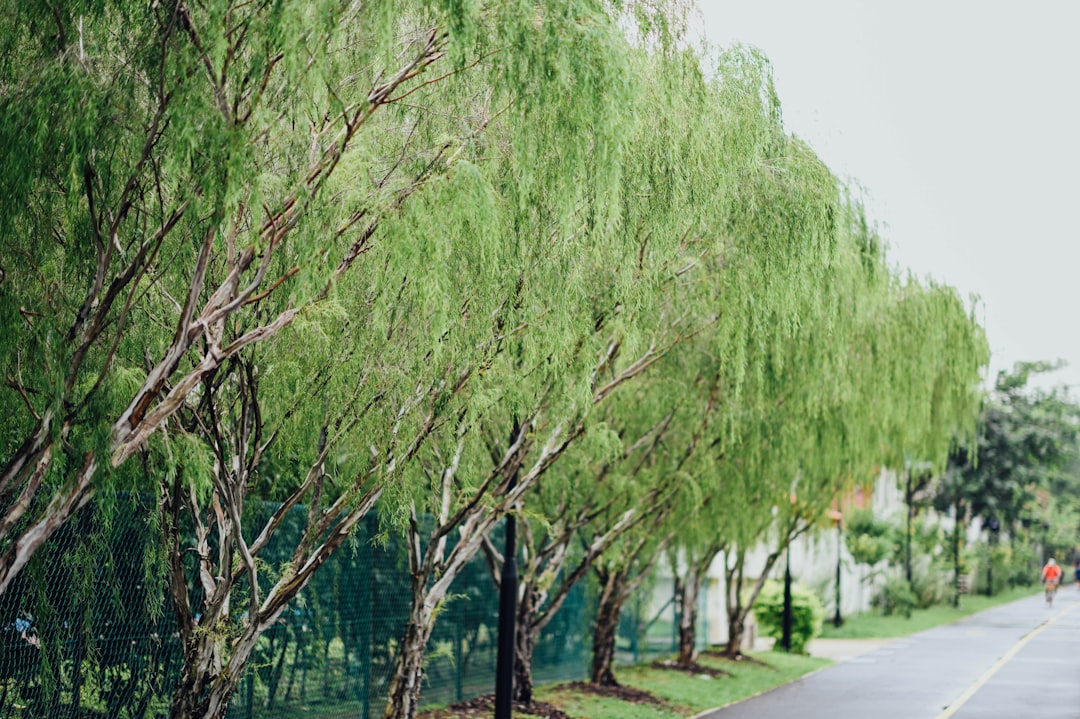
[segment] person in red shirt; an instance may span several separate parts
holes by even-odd
[[[1047,606],[1051,606],[1053,602],[1053,598],[1062,577],[1062,571],[1061,567],[1057,565],[1055,559],[1051,557],[1047,562],[1042,569],[1042,577],[1045,589]]]

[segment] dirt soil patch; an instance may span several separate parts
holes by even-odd
[[[740,653],[733,657],[721,651],[703,651],[702,655],[729,662],[740,663],[746,663],[764,667],[776,671],[775,667],[767,662],[752,656]]]
[[[484,695],[476,698],[451,705],[447,708],[425,712],[418,715],[418,719],[442,719],[461,718],[490,719],[494,711],[494,695]],[[513,712],[515,716],[522,714],[549,719],[572,719],[569,715],[551,704],[535,701],[528,703],[514,701],[513,706]]]
[[[652,663],[655,668],[679,671],[695,675],[706,675],[714,678],[727,677],[732,676],[730,672],[722,669],[706,666],[696,662],[685,663],[669,660],[659,660]]]
[[[559,686],[577,692],[586,693],[607,698],[618,699],[630,703],[644,705],[666,706],[666,702],[643,690],[624,685],[603,685],[586,682],[573,682]]]

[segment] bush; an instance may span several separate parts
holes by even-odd
[[[821,633],[825,613],[820,599],[811,591],[800,585],[792,585],[792,615],[791,652],[805,654],[808,642]],[[779,641],[783,631],[783,584],[770,579],[766,584],[754,605],[754,613],[765,634]],[[778,644],[773,648],[779,648]]]
[[[873,606],[879,608],[884,616],[889,616],[896,614],[908,618],[918,605],[917,597],[904,577],[890,577],[885,583],[881,590],[872,601]]]
[[[845,542],[849,552],[856,563],[872,567],[896,552],[898,527],[886,521],[876,518],[870,509],[855,509],[845,519],[846,533]]]
[[[1018,541],[1015,547],[1005,542],[992,545],[983,541],[968,551],[975,567],[975,585],[977,593],[986,593],[987,585],[987,567],[992,551],[993,563],[993,593],[996,594],[1015,586],[1030,586],[1038,581],[1040,562],[1035,549],[1025,542]]]
[[[943,602],[950,597],[951,587],[949,580],[951,574],[934,563],[925,566],[917,567],[913,573],[911,589],[918,608],[923,609]]]

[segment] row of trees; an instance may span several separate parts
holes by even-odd
[[[913,606],[948,600],[958,604],[963,577],[990,595],[1002,586],[1035,584],[1039,578],[1039,566],[1052,556],[1063,562],[1076,559],[1080,540],[1080,432],[1080,409],[1064,387],[1044,389],[1031,385],[1031,378],[1059,368],[1059,363],[1023,362],[1001,373],[982,404],[975,442],[955,447],[943,472],[921,462],[910,462],[898,478],[904,501],[904,517],[875,517],[870,510],[860,510],[845,520],[848,548],[854,560],[879,575],[887,563],[900,572],[882,587],[881,600],[887,611],[897,603]],[[947,590],[936,579],[951,574],[952,587]],[[968,543],[977,535],[982,541]]]
[[[983,333],[952,289],[896,275],[859,203],[804,143],[786,133],[766,58],[740,47],[714,56],[689,50],[681,40],[682,4],[553,0],[482,5],[456,2],[133,2],[90,0],[58,8],[27,2],[0,16],[0,144],[13,149],[0,160],[0,409],[5,415],[0,501],[0,594],[45,541],[96,494],[125,488],[154,495],[156,541],[145,563],[146,580],[168,595],[184,651],[171,716],[222,717],[261,639],[361,521],[372,513],[408,543],[411,609],[398,649],[385,719],[414,716],[422,687],[425,648],[456,577],[481,552],[499,577],[491,530],[511,511],[522,520],[523,555],[515,670],[518,699],[532,699],[531,658],[535,640],[576,583],[593,573],[601,587],[591,678],[613,683],[614,631],[624,604],[658,558],[668,555],[678,572],[681,662],[693,662],[694,606],[709,564],[725,555],[732,653],[763,577],[747,593],[746,551],[767,540],[770,568],[791,541],[817,523],[839,493],[914,454],[944,467],[951,446],[971,437],[978,408],[978,371],[988,357]],[[297,510],[306,518],[284,559],[270,563],[266,549]],[[277,504],[270,515],[250,510],[256,499]]]
[[[1060,562],[1074,559],[1080,536],[1080,408],[1065,388],[1043,389],[1029,385],[1034,376],[1060,368],[1058,364],[1045,362],[1020,363],[1011,371],[1001,373],[982,411],[977,442],[969,448],[958,448],[951,457],[948,470],[930,495],[937,509],[949,511],[962,522],[977,522],[993,547],[1003,535],[1011,542],[1020,538],[1041,549],[1041,562],[1055,555]],[[993,592],[992,561],[987,563],[987,592]]]

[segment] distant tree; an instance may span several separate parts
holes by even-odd
[[[958,547],[960,526],[978,519],[991,544],[996,544],[1002,531],[1011,536],[1024,531],[1025,525],[1038,527],[1043,538],[1049,537],[1050,526],[1058,526],[1057,516],[1072,526],[1072,542],[1068,542],[1069,530],[1058,540],[1071,545],[1076,539],[1077,514],[1068,512],[1062,516],[1051,510],[1048,499],[1053,496],[1075,507],[1077,499],[1075,475],[1067,470],[1077,457],[1080,426],[1080,409],[1063,389],[1044,390],[1027,386],[1033,375],[1058,369],[1058,364],[1047,362],[1020,362],[1011,370],[1002,370],[982,411],[976,443],[973,447],[960,446],[951,454],[948,469],[937,486],[934,504],[955,516],[957,525],[954,547],[955,570],[959,573]],[[987,581],[987,592],[993,592],[993,581]],[[988,562],[987,573],[992,577],[993,566]]]

